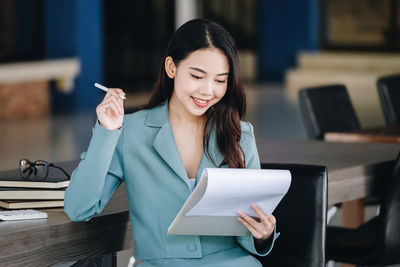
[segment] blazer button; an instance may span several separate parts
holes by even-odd
[[[196,251],[197,247],[197,245],[192,243],[191,244],[187,244],[187,250],[191,252],[192,252]]]

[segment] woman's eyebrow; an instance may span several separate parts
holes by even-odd
[[[207,74],[207,72],[199,68],[195,67],[189,67],[189,69],[195,70],[205,74]],[[218,74],[216,75],[218,76],[222,76],[229,75],[229,72],[224,73]]]

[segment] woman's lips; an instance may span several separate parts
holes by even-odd
[[[197,98],[192,97],[193,101],[197,106],[202,107],[202,108],[207,106],[209,104],[210,100],[205,100]]]

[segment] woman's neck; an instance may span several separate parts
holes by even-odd
[[[178,105],[174,104],[172,99],[171,100],[168,105],[169,105],[168,110],[169,108],[169,118],[172,124],[183,124],[187,126],[192,127],[203,129],[206,119],[204,115],[202,116],[196,116],[191,114],[186,110]]]

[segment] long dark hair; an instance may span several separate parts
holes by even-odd
[[[205,19],[195,19],[185,23],[174,33],[169,42],[163,59],[161,65],[158,78],[155,85],[154,91],[146,108],[151,108],[157,106],[170,99],[174,88],[174,80],[169,78],[165,70],[164,64],[166,57],[171,56],[176,66],[191,53],[202,48],[218,48],[224,53],[228,60],[230,68],[226,93],[221,100],[206,112],[206,122],[204,131],[204,145],[207,157],[216,165],[209,152],[209,141],[211,132],[215,127],[218,148],[224,159],[223,164],[227,164],[231,168],[245,168],[245,160],[244,153],[239,144],[241,137],[240,119],[244,116],[246,107],[246,102],[244,90],[240,77],[237,51],[234,40],[231,36],[223,27],[216,23]]]

